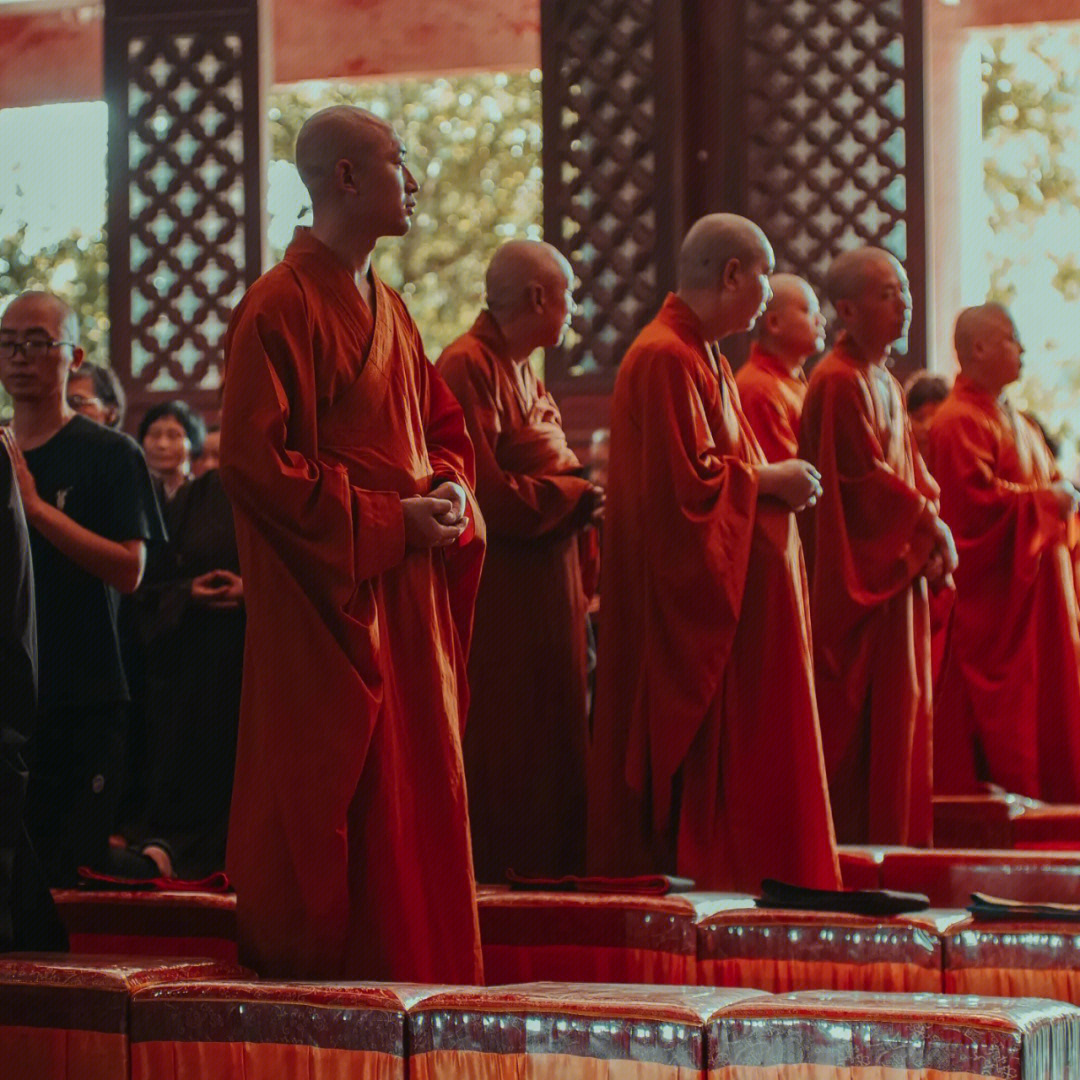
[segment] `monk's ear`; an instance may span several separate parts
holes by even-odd
[[[546,298],[544,288],[542,284],[538,282],[531,282],[528,287],[528,299],[529,307],[534,311],[539,313],[544,311]]]
[[[850,322],[854,314],[855,310],[853,303],[849,299],[841,298],[834,302],[834,307],[839,317],[845,324]]]
[[[725,264],[721,279],[721,284],[723,288],[737,288],[738,284],[738,276],[742,268],[738,257],[733,257]]]
[[[359,191],[359,180],[357,167],[353,162],[343,158],[338,161],[334,169],[334,176],[343,189],[352,192]]]

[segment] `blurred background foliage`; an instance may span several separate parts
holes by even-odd
[[[378,83],[321,83],[279,87],[269,100],[271,159],[268,188],[269,240],[272,261],[279,259],[296,225],[310,221],[308,200],[292,162],[296,134],[304,119],[317,109],[339,102],[361,106],[392,123],[407,147],[407,162],[421,187],[412,227],[404,238],[385,238],[376,248],[375,269],[386,282],[403,294],[432,358],[470,326],[482,304],[484,271],[496,247],[506,239],[541,237],[542,205],[540,71],[520,73],[484,73],[442,78]]]

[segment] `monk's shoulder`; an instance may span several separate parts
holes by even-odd
[[[494,362],[494,358],[489,349],[472,332],[466,332],[445,347],[436,362],[436,368],[444,378],[462,377],[477,378],[491,378]]]
[[[691,382],[698,384],[703,365],[697,351],[670,328],[655,322],[645,327],[632,344],[620,366],[619,377],[645,394],[676,382]]]
[[[807,402],[830,402],[854,404],[863,408],[869,408],[870,402],[864,377],[856,367],[839,356],[834,352],[830,352],[815,366],[808,380],[807,395]]]
[[[996,429],[1000,426],[995,418],[987,413],[986,409],[956,393],[950,393],[936,411],[927,428],[929,438],[933,441],[947,440],[953,438],[962,437],[970,441],[974,439],[992,439],[997,435]]]
[[[293,314],[297,312],[306,312],[308,308],[308,298],[302,275],[285,262],[281,262],[264,273],[249,287],[237,308],[237,313],[270,313]]]

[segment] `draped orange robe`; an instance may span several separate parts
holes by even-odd
[[[543,876],[582,873],[584,857],[586,706],[586,599],[578,541],[591,506],[588,481],[577,475],[582,466],[567,444],[558,408],[528,364],[511,361],[499,324],[485,311],[467,333],[446,348],[436,365],[462,407],[476,454],[476,495],[487,526],[488,547],[477,602],[469,671],[471,701],[464,745],[475,865],[478,881],[503,882],[507,870]]]
[[[306,230],[299,230],[282,261],[250,289],[234,314],[227,337],[220,473],[233,502],[248,615],[238,753],[228,848],[228,871],[237,889],[241,958],[268,977],[479,982],[482,975],[460,733],[466,702],[466,652],[482,555],[482,521],[452,549],[406,549],[401,499],[428,492],[435,477],[473,485],[473,456],[460,407],[425,357],[420,337],[400,298],[372,275],[376,301],[373,318],[347,268]]]
[[[849,352],[842,337],[811,373],[801,424],[799,456],[818,466],[824,491],[816,508],[800,515],[811,588],[817,692],[834,819],[840,843],[930,844],[932,827],[932,721],[930,627],[927,584],[922,572],[935,544],[932,529],[938,491],[914,445],[900,385],[883,367],[860,364]]]
[[[612,874],[676,869],[704,888],[757,889],[763,877],[772,876],[814,887],[837,888],[839,875],[814,696],[808,608],[802,552],[793,513],[776,500],[759,499],[756,466],[765,461],[741,410],[735,381],[724,357],[709,354],[698,318],[673,294],[630,348],[618,372],[613,399],[608,493],[603,542],[597,697],[589,766],[588,859],[593,872]]]
[[[935,778],[938,791],[964,793],[978,790],[978,781],[990,781],[1013,793],[1054,802],[1080,803],[1080,640],[1078,636],[1076,588],[1067,527],[1050,486],[1060,477],[1042,435],[1032,423],[961,375],[929,429],[930,465],[941,488],[941,511],[956,540],[960,562],[955,576],[957,596],[945,665],[935,696]]]
[[[754,341],[746,361],[735,376],[743,411],[768,462],[779,462],[797,457],[800,420],[807,389],[807,381],[801,369],[795,375],[759,344]]]

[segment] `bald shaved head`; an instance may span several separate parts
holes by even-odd
[[[786,273],[779,273],[770,276],[770,284],[772,291],[772,297],[766,310],[766,314],[771,311],[782,310],[792,303],[799,304],[811,298],[817,307],[817,298],[812,288],[807,281],[797,275]]]
[[[886,268],[902,271],[899,263],[893,255],[884,249],[868,246],[864,246],[843,253],[835,258],[830,266],[826,281],[827,296],[835,307],[841,300],[859,300],[877,273]]]
[[[954,343],[958,359],[962,366],[970,362],[976,343],[982,341],[996,330],[1005,329],[1011,330],[1013,325],[1010,313],[1001,305],[994,302],[964,309],[957,318],[954,334]]]
[[[770,276],[772,296],[759,323],[759,341],[766,351],[793,369],[800,366],[810,357],[824,348],[825,323],[816,294],[808,282],[794,274],[783,273]]]
[[[365,163],[379,154],[396,138],[392,126],[369,111],[345,104],[325,108],[315,113],[305,121],[297,137],[295,155],[298,172],[316,207],[328,197],[336,168],[343,159],[358,164]]]
[[[495,316],[503,318],[516,316],[530,304],[532,286],[539,286],[546,292],[553,291],[564,292],[573,282],[573,271],[567,259],[553,246],[544,242],[529,240],[511,240],[500,246],[489,264],[485,281],[487,307]]]
[[[954,336],[956,352],[963,375],[995,396],[1021,376],[1023,347],[1019,340],[1013,320],[1006,308],[996,303],[987,303],[982,305],[965,309],[957,319]]]
[[[764,233],[753,221],[737,215],[721,213],[700,218],[689,230],[680,249],[678,261],[678,287],[680,291],[715,288],[720,286],[726,268],[733,258],[745,269],[757,262],[764,261],[770,271],[773,265],[772,249]]]
[[[38,325],[56,339],[66,341],[76,345],[78,337],[78,319],[71,307],[61,299],[53,294],[43,290],[29,290],[17,296],[6,308],[1,323],[6,326],[18,320],[22,322],[38,320]]]

